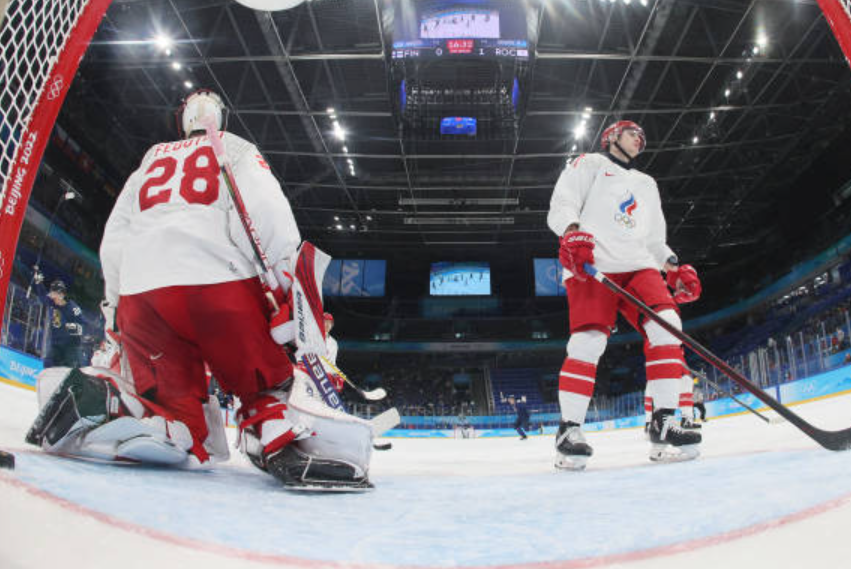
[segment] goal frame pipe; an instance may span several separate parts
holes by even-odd
[[[842,50],[847,62],[851,65],[851,0],[816,0]]]
[[[90,0],[83,9],[68,36],[47,76],[29,120],[21,131],[19,142],[0,196],[0,313],[5,312],[8,287],[10,282],[19,237],[31,191],[56,119],[78,69],[79,64],[112,0]],[[10,25],[9,13],[12,9],[12,4],[26,0],[10,0],[2,26]]]

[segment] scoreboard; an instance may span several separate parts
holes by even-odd
[[[467,39],[463,38],[455,38],[451,39],[430,39],[393,42],[392,59],[429,58],[451,58],[460,56],[471,57],[489,57],[523,59],[529,59],[529,51],[528,42],[524,40],[509,40],[482,38]]]
[[[392,42],[392,58],[396,60],[475,57],[530,59],[529,26],[525,4],[519,0],[417,0],[396,0]]]

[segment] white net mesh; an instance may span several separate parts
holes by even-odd
[[[41,94],[46,89],[58,89],[59,85],[46,85],[50,72],[81,14],[90,0],[10,0],[0,31],[0,115],[0,204],[4,200],[9,187],[10,174],[16,151],[32,118],[33,112]]]

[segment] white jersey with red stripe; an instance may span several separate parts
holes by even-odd
[[[595,266],[603,272],[612,273],[630,272],[648,268],[661,269],[673,253],[666,243],[666,226],[657,185],[653,178],[634,169],[625,168],[606,155],[596,153],[581,155],[569,163],[559,178],[552,195],[548,219],[549,226],[560,238],[570,224],[578,223],[581,230],[591,233],[595,239]],[[565,270],[565,278],[573,276]]]
[[[130,295],[170,286],[212,284],[246,279],[257,275],[251,243],[238,216],[208,138],[204,135],[184,140],[157,144],[147,152],[140,166],[128,179],[107,222],[100,250],[107,300],[114,303],[120,295]],[[274,175],[256,147],[244,139],[229,133],[220,133],[244,204],[270,265],[293,256],[301,240],[290,205]]]

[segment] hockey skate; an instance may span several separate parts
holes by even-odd
[[[298,491],[329,492],[361,492],[370,490],[374,488],[363,471],[353,464],[341,460],[313,457],[297,449],[295,445],[290,445],[267,459],[266,464],[268,472],[281,481],[286,489]]]
[[[699,445],[702,439],[701,434],[694,430],[684,430],[677,420],[672,409],[659,409],[653,413],[649,431],[651,446],[649,458],[654,462],[676,462],[692,460],[699,456]]]
[[[568,470],[584,470],[586,466],[588,459],[593,454],[593,450],[586,442],[580,426],[577,423],[561,421],[559,427],[556,437],[556,450],[557,454],[555,462],[555,467],[559,469]]]

